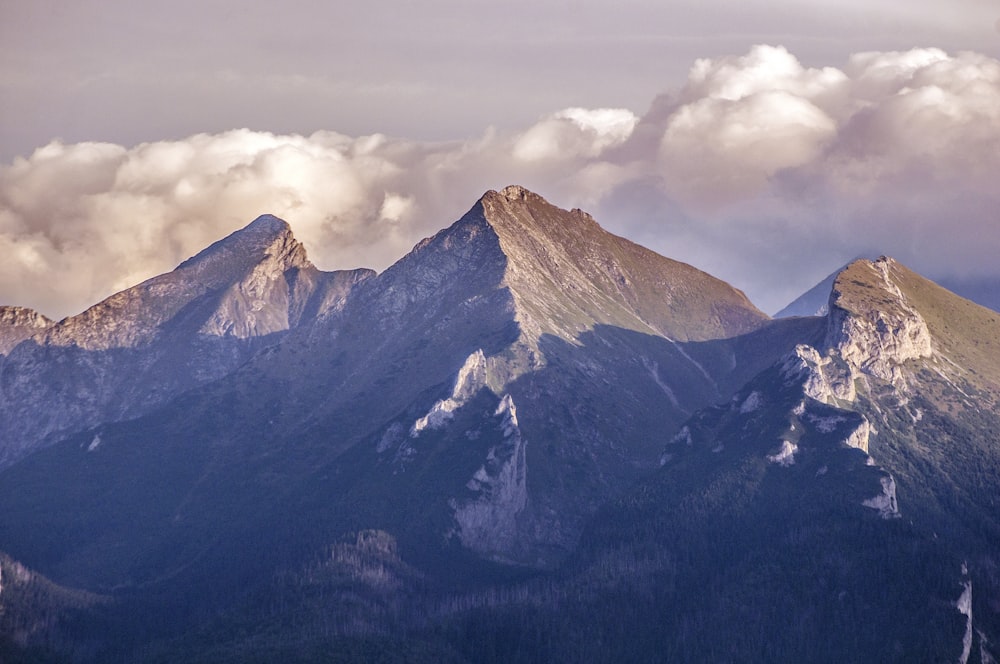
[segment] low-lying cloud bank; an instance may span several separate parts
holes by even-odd
[[[29,305],[53,317],[75,313],[113,292],[169,269],[210,243],[267,211],[287,219],[320,268],[386,267],[419,240],[458,218],[483,190],[519,183],[563,206],[587,208],[607,228],[720,276],[743,288],[764,310],[775,310],[850,257],[863,253],[888,253],[933,277],[1000,277],[1000,61],[974,53],[949,54],[937,49],[855,54],[841,68],[808,69],[782,47],[757,46],[744,56],[697,60],[684,86],[657,98],[643,117],[624,109],[563,109],[518,133],[502,134],[489,130],[472,141],[426,143],[377,135],[355,138],[325,131],[302,137],[241,130],[127,147],[100,143],[52,143],[0,169],[0,303]]]

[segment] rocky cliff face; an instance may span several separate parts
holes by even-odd
[[[910,304],[900,287],[897,263],[891,259],[883,257],[874,262],[859,261],[851,265],[838,276],[830,299],[830,319],[826,344],[833,350],[858,374],[866,374],[901,387],[903,375],[901,368],[908,361],[931,357],[932,353],[931,336],[923,317]]]
[[[807,461],[813,465],[804,474],[827,478],[836,468],[853,476],[841,488],[853,503],[876,511],[884,520],[899,517],[903,506],[924,503],[928,496],[906,495],[905,490],[915,488],[913,466],[929,445],[947,461],[931,472],[925,465],[919,488],[936,485],[968,450],[951,446],[963,426],[954,414],[971,409],[977,421],[996,404],[1000,389],[996,351],[1000,353],[1000,316],[962,300],[906,269],[888,257],[873,261],[859,260],[842,270],[833,282],[823,336],[814,345],[799,344],[778,363],[741,390],[726,408],[709,408],[690,420],[664,450],[661,463],[668,468],[698,449],[725,458],[733,445],[743,451],[768,442],[758,453],[774,466],[799,474]],[[900,497],[896,473],[908,474]],[[996,449],[980,450],[988,458],[996,458]],[[981,439],[983,431],[965,436],[969,440]]]
[[[55,323],[43,315],[29,308],[10,306],[0,306],[0,356],[5,355],[21,342],[30,337],[43,331]]]
[[[341,308],[351,288],[374,273],[366,270],[324,273],[312,266],[285,222],[267,214],[167,273],[114,295],[78,315],[41,328],[30,339],[23,339],[0,362],[0,467],[57,437],[103,422],[112,422],[137,416],[192,387],[228,374],[267,344],[272,344],[290,329]]]
[[[885,256],[875,261],[859,260],[844,268],[834,279],[829,300],[826,335],[819,349],[802,344],[783,361],[782,374],[787,382],[801,383],[804,400],[800,407],[805,413],[811,400],[843,411],[842,419],[865,410],[865,405],[878,400],[885,389],[889,389],[896,403],[905,402],[910,382],[923,365],[913,366],[914,362],[931,358],[934,354],[931,334],[925,321],[901,288],[907,276],[896,262]],[[863,501],[863,505],[878,510],[884,519],[899,516],[895,480],[887,470],[880,468],[884,474],[880,480],[882,492]],[[868,417],[861,413],[859,423],[847,433],[842,444],[870,453],[869,441],[872,430]],[[875,465],[875,461],[868,455],[868,464]]]

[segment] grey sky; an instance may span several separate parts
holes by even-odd
[[[968,49],[995,56],[1000,48],[995,22],[1000,18],[1000,4],[994,0],[740,1],[510,1],[456,0],[332,2],[309,0],[266,2],[83,0],[3,0],[0,28],[0,159],[8,161],[58,137],[68,142],[100,139],[125,145],[242,127],[285,133],[330,129],[353,135],[379,132],[415,139],[463,138],[479,134],[486,126],[521,127],[551,111],[570,106],[628,108],[641,114],[656,94],[680,83],[695,58],[742,53],[755,43],[783,44],[806,65],[840,65],[849,53],[867,50],[899,50],[932,45],[951,51]]]
[[[174,265],[264,211],[285,216],[320,268],[385,267],[419,240],[454,220],[485,190],[517,182],[561,205],[588,209],[609,229],[731,281],[767,311],[775,311],[853,255],[889,252],[930,277],[1000,278],[1000,196],[993,181],[1000,170],[1000,0],[784,0],[487,2],[482,0],[338,3],[295,0],[275,2],[0,1],[0,303],[33,306],[52,316],[66,315]]]

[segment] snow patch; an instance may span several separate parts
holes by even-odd
[[[897,503],[895,482],[891,475],[886,475],[881,478],[882,493],[863,501],[863,505],[879,511],[882,518],[887,519],[896,518],[900,517]]]
[[[768,461],[785,467],[789,466],[794,464],[794,456],[798,449],[797,445],[788,440],[783,440],[779,451],[775,454],[767,456]]]

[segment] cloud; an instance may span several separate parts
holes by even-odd
[[[459,217],[484,190],[519,182],[563,206],[589,208],[605,226],[675,258],[691,262],[745,289],[764,309],[775,310],[842,262],[858,253],[886,252],[934,276],[999,276],[1000,198],[994,180],[1000,169],[1000,61],[974,53],[949,54],[939,49],[858,53],[840,67],[809,68],[782,47],[756,46],[745,55],[696,60],[683,87],[663,93],[641,117],[629,110],[569,108],[549,113],[521,131],[488,130],[467,141],[429,142],[374,135],[355,138],[331,131],[283,135],[242,129],[127,147],[104,143],[51,143],[0,169],[0,302],[29,305],[56,316],[74,313],[116,291],[171,268],[208,244],[267,211],[287,219],[317,265],[325,269],[387,266],[420,240]]]
[[[562,160],[595,157],[608,148],[622,144],[630,137],[639,118],[627,109],[594,109],[570,108],[553,114],[537,123],[519,137],[514,145],[514,157],[524,161]]]
[[[807,273],[817,281],[840,262],[860,253],[890,253],[934,277],[1000,275],[994,256],[1000,255],[1000,196],[994,183],[1000,164],[1000,61],[969,52],[950,55],[938,49],[855,54],[842,69],[805,69],[785,49],[759,46],[745,56],[697,61],[680,93],[659,100],[647,118],[662,133],[655,168],[671,198],[700,222],[694,234],[677,235],[689,257],[711,271],[744,286],[771,310],[801,292]],[[669,243],[656,246],[669,252]]]

